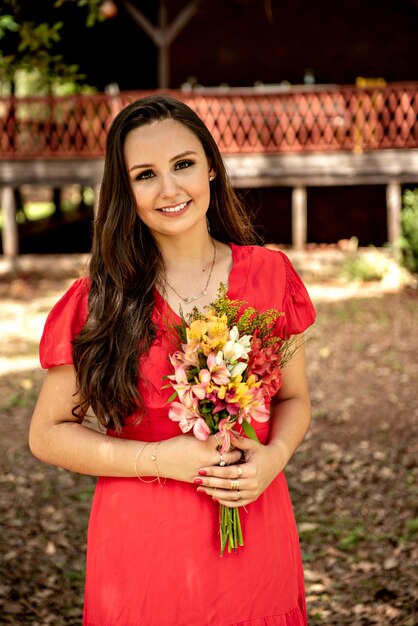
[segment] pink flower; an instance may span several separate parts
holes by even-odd
[[[240,411],[240,399],[236,392],[236,388],[232,387],[231,389],[227,390],[225,396],[225,400],[226,410],[232,415],[237,415]]]
[[[226,410],[232,415],[237,415],[240,411],[240,407],[238,402],[226,402]]]
[[[212,402],[213,404],[213,414],[216,414],[224,409],[226,405],[224,400],[219,398],[219,388],[217,387],[213,387],[210,393],[208,393],[206,397],[208,401]]]
[[[184,364],[185,362],[184,353],[181,351],[176,351],[172,354],[168,356],[172,365],[174,369],[180,365]]]
[[[169,356],[170,361],[175,369],[178,365],[186,364],[185,365],[194,367],[198,365],[198,351],[199,343],[193,340],[186,344],[182,344],[182,350],[178,350]]]
[[[219,426],[219,432],[223,440],[222,445],[220,452],[222,454],[230,450],[230,444],[231,446],[230,437],[230,433],[229,431],[233,428],[233,424],[228,417],[223,419],[219,421],[218,428]]]
[[[210,382],[211,377],[210,372],[206,369],[202,369],[199,373],[199,378],[200,382],[198,384],[194,384],[191,388],[195,396],[201,400],[205,399],[206,395],[206,389]]]
[[[207,365],[211,374],[211,377],[214,382],[219,385],[224,385],[228,384],[230,378],[230,374],[224,361],[213,352],[210,352],[207,358]]]
[[[168,417],[174,421],[178,421],[180,429],[184,433],[188,433],[193,427],[193,433],[197,439],[204,441],[210,436],[210,430],[203,418],[199,415],[198,408],[198,402],[196,398],[191,409],[178,402],[172,402],[169,410]]]
[[[198,350],[199,346],[199,342],[196,340],[189,340],[188,344],[182,344],[182,348],[184,352],[184,362],[188,365],[193,366],[197,366],[199,362]]]
[[[174,369],[174,374],[169,375],[168,378],[173,381],[174,381],[178,384],[187,383],[187,377],[186,368],[185,364],[179,361],[173,360],[170,356],[170,359]]]
[[[182,432],[185,433],[189,432],[194,426],[196,422],[200,417],[198,410],[198,402],[196,398],[194,402],[190,408],[179,402],[172,402],[169,410],[168,417],[174,421],[179,422],[179,426]]]
[[[203,418],[199,417],[196,421],[193,427],[193,432],[196,438],[202,441],[206,441],[210,434],[210,430],[208,426]]]
[[[177,384],[171,383],[178,395],[179,401],[187,407],[191,408],[195,399],[193,393],[192,388],[192,384],[188,382],[187,377],[186,368],[186,364],[179,364],[174,365],[175,373],[167,378],[169,378],[176,381]]]
[[[265,403],[265,396],[263,392],[262,388],[252,387],[251,392],[253,397],[253,401],[242,409],[238,418],[238,422],[242,423],[243,419],[246,419],[249,423],[253,419],[259,422],[265,422],[269,420],[270,415],[270,411],[266,408]]]

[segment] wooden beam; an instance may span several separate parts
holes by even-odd
[[[402,183],[418,183],[418,150],[381,150],[359,155],[345,152],[334,153],[276,154],[225,154],[224,159],[233,184],[239,187],[278,186],[287,186],[294,187],[300,185],[308,187],[314,186],[355,185],[387,185],[392,179]]]
[[[161,35],[161,41],[158,47],[158,85],[160,89],[168,89],[170,80],[169,55],[169,50],[170,44],[167,36],[168,20],[167,9],[164,0],[160,0],[159,13],[159,31]]]
[[[169,49],[171,44],[197,11],[200,0],[192,0],[183,8],[170,24],[168,23],[167,6],[166,0],[160,0],[159,9],[159,26],[154,26],[141,11],[128,0],[123,0],[124,6],[133,19],[144,31],[158,48],[158,89],[169,89]]]

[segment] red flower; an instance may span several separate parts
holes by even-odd
[[[270,398],[274,396],[281,387],[282,381],[280,367],[281,362],[280,347],[280,343],[276,343],[266,347],[261,347],[261,342],[259,338],[253,338],[252,347],[250,354],[249,365],[249,374],[255,374],[262,383],[261,388],[265,398]]]

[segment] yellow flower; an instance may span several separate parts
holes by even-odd
[[[216,352],[222,349],[226,342],[228,341],[229,333],[226,316],[219,317],[213,316],[207,321],[205,334],[202,334],[201,341],[201,347],[204,354],[208,356],[211,351]]]
[[[190,326],[186,332],[188,341],[194,340],[199,341],[201,340],[202,336],[206,334],[208,326],[204,320],[199,319],[192,322]]]
[[[228,403],[238,403],[241,408],[245,407],[252,403],[253,399],[252,393],[251,393],[247,383],[241,382],[241,375],[235,379],[236,380],[228,385],[227,400]]]
[[[219,385],[218,398],[222,400],[226,398],[225,397],[227,389],[225,386],[221,385],[220,387]]]
[[[257,377],[253,374],[251,374],[248,378],[246,382],[249,388],[255,387],[258,388],[260,387],[262,382],[261,380],[257,381]]]
[[[220,316],[222,317],[217,316],[216,312],[212,309],[205,314],[205,317],[206,321],[215,322],[222,322],[226,324],[227,322],[227,317],[226,315]]]

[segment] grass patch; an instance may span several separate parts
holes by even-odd
[[[405,534],[404,532],[403,538],[405,541],[409,541],[418,537],[418,518],[413,518],[415,519],[408,520],[405,525]]]
[[[354,549],[361,543],[367,539],[367,538],[363,525],[357,525],[350,533],[346,535],[340,540],[338,545],[339,549],[348,552]]]
[[[16,211],[16,220],[18,224],[23,224],[28,221],[31,222],[35,222],[49,218],[55,213],[55,206],[53,202],[47,201],[41,202],[33,202],[25,204],[24,211]],[[68,213],[77,210],[79,205],[70,201],[63,201],[60,206],[62,213]],[[3,219],[1,209],[0,211],[0,231],[3,226]]]

